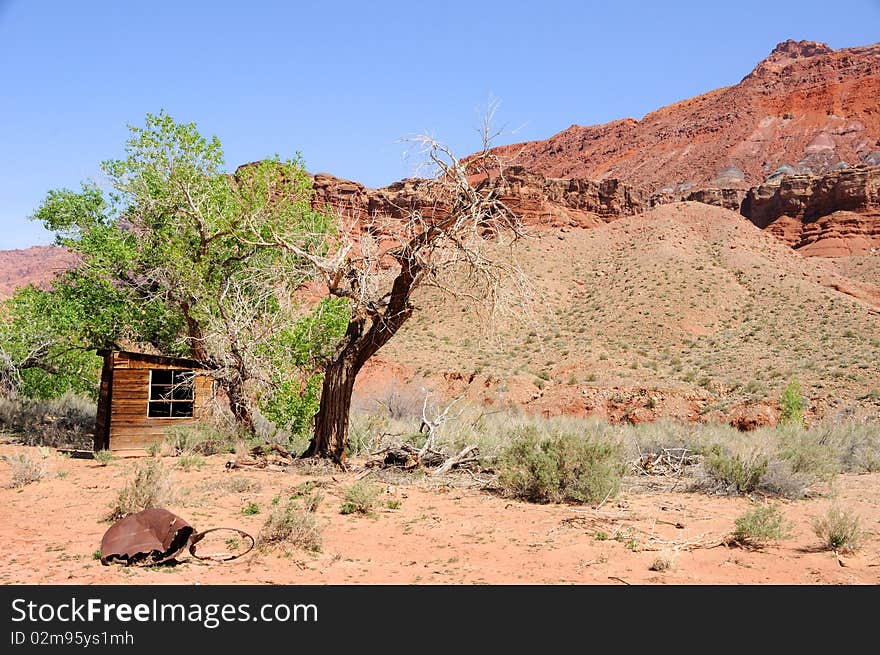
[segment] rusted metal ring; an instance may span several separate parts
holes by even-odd
[[[242,530],[236,528],[222,527],[218,527],[199,532],[192,536],[189,551],[190,555],[199,560],[218,561],[230,561],[238,558],[250,552],[255,547],[255,541],[254,537]],[[250,541],[249,547],[243,552],[236,554],[223,557],[209,555],[207,556],[199,556],[196,552],[198,543],[209,533],[224,530],[234,532]]]

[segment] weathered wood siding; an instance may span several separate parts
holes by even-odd
[[[97,451],[109,448],[109,403],[112,389],[113,357],[111,353],[104,356],[96,419],[96,425],[94,443],[94,450]]]
[[[213,382],[211,378],[197,373],[194,382],[194,401],[193,418],[148,417],[150,369],[193,370],[182,367],[166,366],[126,357],[124,353],[113,353],[114,360],[109,407],[109,450],[119,454],[136,454],[128,451],[144,451],[151,444],[164,438],[167,428],[197,422],[206,416],[213,392]]]

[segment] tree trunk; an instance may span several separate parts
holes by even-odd
[[[180,307],[187,326],[187,342],[190,348],[192,358],[203,363],[210,363],[210,357],[205,346],[205,342],[204,333],[200,324],[191,316],[190,309],[190,305],[185,302],[181,302]]]
[[[244,382],[240,379],[234,379],[221,381],[228,398],[231,412],[236,421],[236,423],[250,433],[253,434],[255,430],[254,426],[253,417],[251,410],[250,401],[244,388]]]
[[[347,442],[350,410],[355,379],[360,368],[351,349],[346,349],[330,362],[325,370],[319,410],[315,418],[314,435],[303,457],[317,457],[330,458],[340,466],[344,465]]]
[[[348,438],[349,417],[352,395],[356,377],[363,366],[399,329],[412,314],[412,309],[409,303],[409,294],[421,267],[411,259],[403,259],[401,270],[393,282],[387,306],[382,314],[373,316],[369,330],[364,331],[366,321],[363,317],[351,318],[346,333],[334,357],[325,370],[319,409],[315,419],[314,434],[307,450],[301,457],[314,457],[329,458],[343,467]]]

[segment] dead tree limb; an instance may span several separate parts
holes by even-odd
[[[449,472],[454,467],[459,466],[464,463],[476,461],[476,457],[471,454],[477,452],[477,447],[473,445],[469,445],[464,448],[456,455],[447,459],[443,464],[431,473],[432,476],[438,476]]]

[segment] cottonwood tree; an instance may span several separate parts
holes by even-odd
[[[415,311],[414,291],[422,287],[434,287],[468,300],[472,308],[494,314],[514,291],[526,289],[526,282],[508,247],[523,234],[520,219],[500,200],[498,178],[503,176],[503,168],[489,151],[490,134],[486,123],[483,151],[464,160],[456,157],[448,147],[427,136],[416,139],[433,168],[434,176],[420,184],[426,201],[421,208],[399,208],[403,218],[384,216],[348,216],[339,211],[340,227],[323,255],[278,230],[268,238],[251,238],[248,243],[279,248],[298,257],[300,262],[308,264],[309,274],[322,278],[327,295],[347,300],[351,315],[344,333],[325,365],[319,408],[315,417],[313,437],[304,456],[328,458],[343,466],[345,461],[352,395],[356,377],[368,360],[399,331]]]
[[[292,377],[311,381],[324,346],[335,344],[348,316],[342,302],[321,302],[305,323],[295,291],[308,277],[298,253],[250,244],[246,237],[283,233],[314,256],[320,256],[333,225],[331,216],[312,208],[312,184],[300,158],[282,162],[277,158],[241,167],[232,175],[225,173],[220,141],[201,137],[194,124],[178,124],[164,112],[146,117],[145,127],[132,127],[124,157],[102,164],[109,190],[87,182],[80,191],[52,190],[34,216],[57,235],[56,242],[78,254],[79,264],[56,282],[52,292],[80,305],[71,329],[78,339],[67,339],[88,348],[116,347],[121,343],[149,345],[163,354],[188,356],[207,364],[226,393],[233,416],[242,427],[252,431],[255,401],[259,396],[273,417],[280,419],[296,413],[294,397],[308,391],[308,384],[291,383]]]
[[[47,399],[60,396],[67,392],[90,393],[96,390],[95,370],[99,360],[88,349],[91,344],[81,327],[86,319],[83,303],[68,301],[60,291],[50,292],[29,286],[18,290],[4,304],[0,312],[0,395]]]

